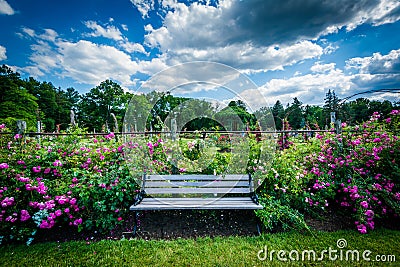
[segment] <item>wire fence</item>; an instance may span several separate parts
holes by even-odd
[[[332,129],[330,130],[287,130],[265,131],[259,131],[255,130],[247,131],[211,131],[207,130],[203,131],[178,131],[175,133],[181,135],[188,134],[197,134],[201,135],[208,134],[235,134],[239,135],[248,134],[273,134],[296,133],[308,133],[329,132],[333,132],[336,130]],[[106,132],[98,133],[100,132],[86,133],[64,133],[44,132],[40,133],[36,132],[26,132],[21,134],[29,137],[36,136],[85,136],[89,137],[96,136],[108,136],[111,132]],[[122,136],[127,135],[169,135],[173,132],[169,131],[139,131],[137,132],[112,132],[114,135],[118,135]],[[12,132],[2,132],[0,135],[14,135],[18,133]]]

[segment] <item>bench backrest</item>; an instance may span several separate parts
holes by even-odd
[[[251,176],[246,174],[242,174],[238,175],[224,175],[226,176],[211,175],[144,175],[142,187],[147,194],[153,196],[162,195],[166,196],[187,195],[204,195],[211,194],[215,195],[236,194],[249,194],[255,191],[252,188]]]

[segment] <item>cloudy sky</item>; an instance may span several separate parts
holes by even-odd
[[[127,0],[107,1],[103,0],[67,1],[41,0],[0,0],[0,64],[5,64],[17,71],[25,78],[31,76],[41,81],[48,81],[63,89],[73,87],[83,94],[107,79],[112,79],[128,90],[136,91],[154,75],[172,66],[195,61],[220,63],[236,70],[252,80],[267,102],[273,104],[278,98],[285,104],[297,96],[305,104],[321,104],[328,89],[334,90],[339,97],[344,97],[367,90],[385,88],[400,88],[400,0],[342,0],[328,1],[318,0],[286,1],[264,0],[213,0],[193,1],[159,0]],[[192,82],[210,73],[223,75],[218,66],[196,70],[195,65],[188,65],[193,76],[176,74],[176,78]],[[259,94],[253,94],[250,88],[240,93],[250,101],[260,101]],[[191,91],[190,87],[185,87],[184,93],[194,96],[198,95],[199,85]],[[232,98],[232,94],[214,93],[213,97],[223,99]],[[218,85],[233,83],[228,76],[216,81]],[[203,96],[212,91],[206,83]],[[370,97],[394,97],[381,94]]]

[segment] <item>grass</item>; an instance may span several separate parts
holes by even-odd
[[[28,247],[24,245],[9,245],[1,247],[0,254],[0,266],[7,266],[287,266],[288,262],[278,261],[278,250],[284,250],[288,252],[282,256],[290,260],[288,254],[292,249],[299,253],[299,261],[290,261],[291,266],[393,266],[400,266],[400,231],[378,229],[368,234],[362,235],[355,231],[319,232],[313,232],[315,236],[301,234],[297,232],[272,234],[266,234],[256,237],[200,238],[196,239],[152,240],[148,241],[139,239],[114,241],[106,240],[88,244],[83,242],[49,243],[34,244]],[[339,258],[335,261],[330,261],[329,254],[325,253],[323,262],[316,260],[308,260],[307,253],[305,260],[301,261],[301,254],[303,250],[315,250],[317,258],[321,256],[321,251],[332,249],[331,255]],[[360,261],[346,261],[346,250],[358,250],[360,254]],[[374,257],[378,255],[394,255],[396,262],[376,262]],[[268,249],[267,258],[262,262],[257,256],[259,250]],[[347,240],[347,246],[342,249],[337,248],[337,242],[340,238]],[[362,254],[366,249],[371,251],[369,257],[371,261],[363,261]],[[273,260],[269,260],[270,254],[273,250]],[[296,256],[295,252],[291,252],[292,259]],[[339,259],[342,251],[342,260]],[[264,256],[262,251],[259,256]]]

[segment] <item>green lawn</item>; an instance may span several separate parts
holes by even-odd
[[[329,233],[325,232],[313,232],[315,236],[301,234],[296,232],[273,234],[266,234],[256,237],[202,238],[197,239],[159,240],[146,241],[142,240],[127,240],[113,241],[107,240],[88,244],[84,242],[49,243],[35,244],[28,247],[24,245],[10,245],[1,247],[0,254],[0,266],[7,266],[287,266],[288,262],[279,261],[278,257],[289,260],[291,266],[400,266],[400,231],[379,229],[363,236],[356,231],[347,230]],[[377,255],[381,255],[380,258],[391,262],[379,263],[375,260]],[[345,239],[348,245],[340,249],[343,243],[336,243],[341,239]],[[257,255],[264,258],[265,247],[268,251],[266,260],[260,260]],[[356,258],[356,249],[359,254],[359,261],[352,260],[352,255]],[[290,261],[290,258],[295,259],[297,254],[300,261]],[[371,260],[366,262],[362,256],[364,252],[365,256]],[[325,249],[322,262],[318,260]],[[316,258],[314,262],[312,251],[316,252]]]

